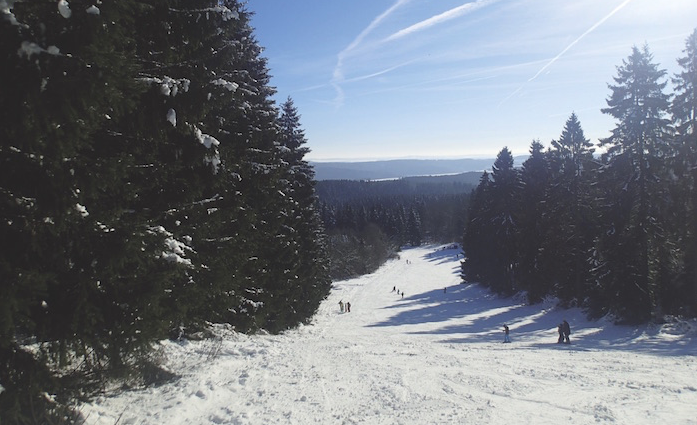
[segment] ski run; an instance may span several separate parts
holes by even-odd
[[[87,425],[267,424],[566,424],[697,424],[697,322],[689,321],[634,327],[614,325],[610,319],[589,322],[580,309],[562,310],[553,300],[529,307],[519,298],[500,298],[477,285],[460,283],[459,271],[461,251],[446,245],[406,249],[373,274],[335,283],[332,292],[322,304],[312,323],[279,335],[243,335],[219,326],[216,338],[200,341],[163,341],[160,348],[165,368],[177,374],[179,378],[157,387],[127,391],[115,391],[79,408]],[[557,344],[557,326],[565,318],[571,325],[571,344]],[[510,327],[511,344],[504,344],[503,325]],[[340,312],[339,302],[351,304],[351,312]]]

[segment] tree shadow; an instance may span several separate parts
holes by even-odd
[[[427,261],[432,263],[439,264],[456,261],[461,257],[462,251],[460,247],[456,244],[452,244],[441,247],[435,248],[431,253],[425,254],[422,258]],[[455,267],[455,268],[459,270],[459,267]]]
[[[610,320],[588,321],[581,309],[563,309],[550,302],[530,306],[515,298],[500,298],[479,284],[459,284],[450,286],[442,290],[432,290],[407,297],[393,305],[383,308],[399,310],[387,320],[368,325],[368,327],[384,327],[423,324],[430,324],[431,329],[407,332],[413,334],[443,335],[442,343],[490,343],[503,341],[503,324],[509,325],[513,342],[526,349],[561,349],[577,351],[606,350],[631,351],[670,356],[693,355],[697,350],[697,344],[694,337],[697,333],[697,326],[682,325],[678,322],[673,325],[657,325],[625,326],[615,325]],[[572,326],[571,344],[557,344],[557,325],[566,318]],[[437,262],[448,254],[438,252],[430,259]]]

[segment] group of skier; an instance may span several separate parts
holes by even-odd
[[[397,292],[397,295],[401,295],[401,298],[405,297],[404,296],[404,292],[397,289],[396,286],[394,286],[392,292]]]
[[[563,342],[567,344],[571,343],[570,342],[569,336],[571,332],[569,323],[565,320],[563,320],[563,322],[558,325],[558,329],[559,337],[557,343],[561,343]]]
[[[340,312],[343,313],[345,312],[349,314],[351,306],[350,302],[348,302],[344,303],[343,300],[339,300]]]
[[[568,344],[571,342],[569,337],[571,332],[569,323],[565,319],[558,325],[558,329],[559,337],[557,343],[564,343]],[[504,343],[511,343],[510,336],[509,337],[510,331],[508,325],[504,323],[503,327],[504,335]]]

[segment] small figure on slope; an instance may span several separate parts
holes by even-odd
[[[564,340],[564,336],[563,325],[561,322],[558,326],[558,339],[557,343],[562,343]]]
[[[564,338],[564,342],[568,344],[570,343],[570,341],[569,337],[571,332],[569,323],[565,320],[563,320],[562,325],[562,330]]]
[[[510,343],[511,341],[509,335],[509,328],[506,323],[505,325],[504,323],[504,343]]]
[[[344,304],[342,300],[340,300],[339,303],[340,308],[340,312],[343,313],[344,311]]]
[[[346,304],[346,312],[349,313],[350,313],[351,309],[351,304],[352,303],[348,302]]]

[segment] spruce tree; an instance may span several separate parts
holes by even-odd
[[[697,28],[686,40],[684,51],[685,55],[677,60],[682,70],[673,77],[676,93],[671,105],[672,116],[676,127],[676,145],[677,153],[671,162],[675,174],[679,177],[673,198],[682,202],[676,202],[673,218],[673,231],[680,242],[680,263],[683,269],[674,285],[667,286],[665,296],[666,311],[673,313],[687,312],[693,315],[697,314]]]
[[[611,309],[626,321],[637,322],[647,320],[658,312],[658,289],[663,283],[661,270],[665,265],[664,254],[670,250],[664,233],[665,199],[664,187],[665,177],[664,161],[670,150],[670,128],[666,115],[669,105],[669,97],[663,93],[665,72],[652,62],[652,56],[646,46],[642,49],[634,47],[630,56],[617,69],[616,85],[609,85],[612,93],[603,112],[616,119],[617,124],[610,137],[601,141],[607,150],[599,184],[603,191],[602,220],[603,228],[598,239],[596,276]]]
[[[530,148],[530,156],[523,164],[520,175],[521,187],[518,202],[518,219],[517,252],[518,264],[516,270],[516,275],[522,289],[526,290],[529,302],[538,302],[549,292],[548,276],[544,275],[543,247],[544,239],[547,235],[547,229],[550,218],[545,199],[549,184],[549,166],[543,151],[543,145],[538,141],[533,141]]]
[[[468,281],[476,276],[486,285],[498,293],[510,294],[519,289],[515,274],[517,263],[516,239],[518,230],[517,223],[517,199],[520,188],[520,180],[518,172],[514,167],[514,160],[508,148],[504,148],[499,153],[493,166],[491,182],[484,180],[485,176],[480,181],[480,186],[472,197],[469,219],[463,242],[466,258],[463,268],[463,275]],[[487,237],[490,241],[478,247],[476,243]]]
[[[141,6],[131,0],[93,5],[74,3],[72,8],[54,3],[18,2],[2,16],[0,41],[6,87],[0,98],[0,107],[9,113],[14,125],[2,127],[0,154],[3,165],[0,175],[3,196],[2,255],[3,314],[0,322],[3,384],[8,392],[2,396],[2,412],[33,414],[24,403],[40,406],[46,400],[36,392],[57,393],[56,401],[65,402],[72,396],[91,394],[107,377],[124,376],[146,358],[152,341],[163,336],[168,322],[160,307],[165,289],[180,273],[161,254],[167,250],[165,236],[153,233],[129,207],[139,195],[134,183],[138,163],[121,134],[120,122],[135,110],[142,88],[133,77],[139,66],[134,54],[134,17]],[[39,349],[27,357],[24,341],[36,341]],[[72,363],[72,374],[61,372]]]
[[[597,166],[593,157],[593,144],[586,138],[577,115],[573,113],[568,119],[559,139],[552,141],[552,147],[549,152],[552,175],[546,203],[549,209],[549,224],[545,247],[547,257],[545,262],[556,287],[555,293],[563,302],[568,303],[575,299],[580,304],[586,296],[590,281],[588,261],[594,235],[594,215],[591,188],[593,173]]]

